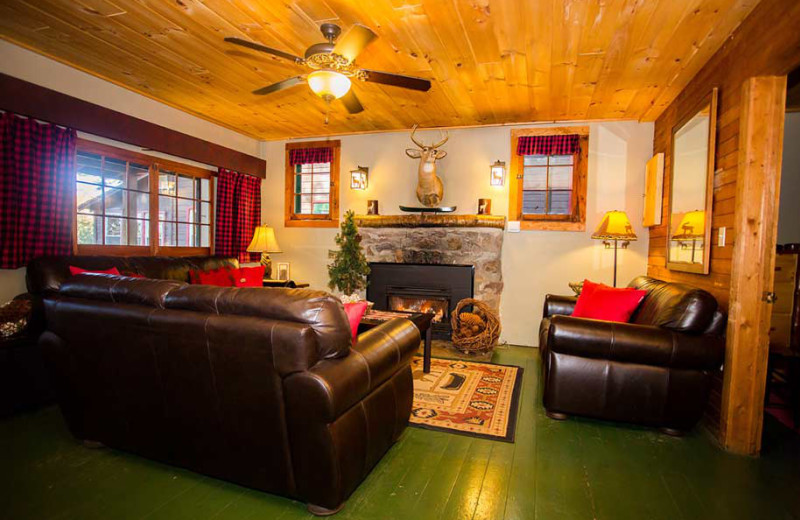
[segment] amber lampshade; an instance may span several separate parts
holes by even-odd
[[[695,210],[686,213],[681,220],[676,233],[670,239],[677,241],[696,241],[703,240],[705,233],[705,212],[702,210]]]
[[[591,237],[592,239],[630,241],[635,241],[638,237],[633,231],[632,226],[628,217],[624,211],[615,211],[607,212]]]
[[[280,253],[282,252],[275,237],[274,229],[266,225],[262,225],[257,227],[256,227],[253,238],[247,249],[247,252],[253,252]]]

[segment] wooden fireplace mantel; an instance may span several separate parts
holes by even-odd
[[[506,220],[505,216],[493,215],[461,214],[404,214],[402,215],[355,215],[355,222],[358,227],[389,228],[439,227],[478,227],[504,229]]]

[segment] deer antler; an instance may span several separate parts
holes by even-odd
[[[414,124],[412,128],[412,132],[411,133],[410,138],[417,146],[421,148],[425,148],[425,144],[421,142],[416,139],[415,139],[414,135],[416,130],[418,126],[417,124]]]
[[[444,137],[442,140],[433,145],[430,147],[434,149],[438,148],[447,142],[449,138],[449,134],[445,131],[440,130],[440,132]]]

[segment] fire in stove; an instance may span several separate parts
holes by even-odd
[[[393,295],[389,297],[389,310],[419,313],[427,313],[434,314],[433,323],[439,323],[448,318],[449,303],[446,298],[442,298],[418,296],[401,296]]]

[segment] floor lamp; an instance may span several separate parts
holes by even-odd
[[[630,242],[637,240],[637,236],[633,231],[632,226],[625,211],[607,211],[600,223],[590,238],[595,239],[602,240],[606,249],[614,248],[614,259],[613,286],[617,287],[617,252],[618,248],[626,249]]]

